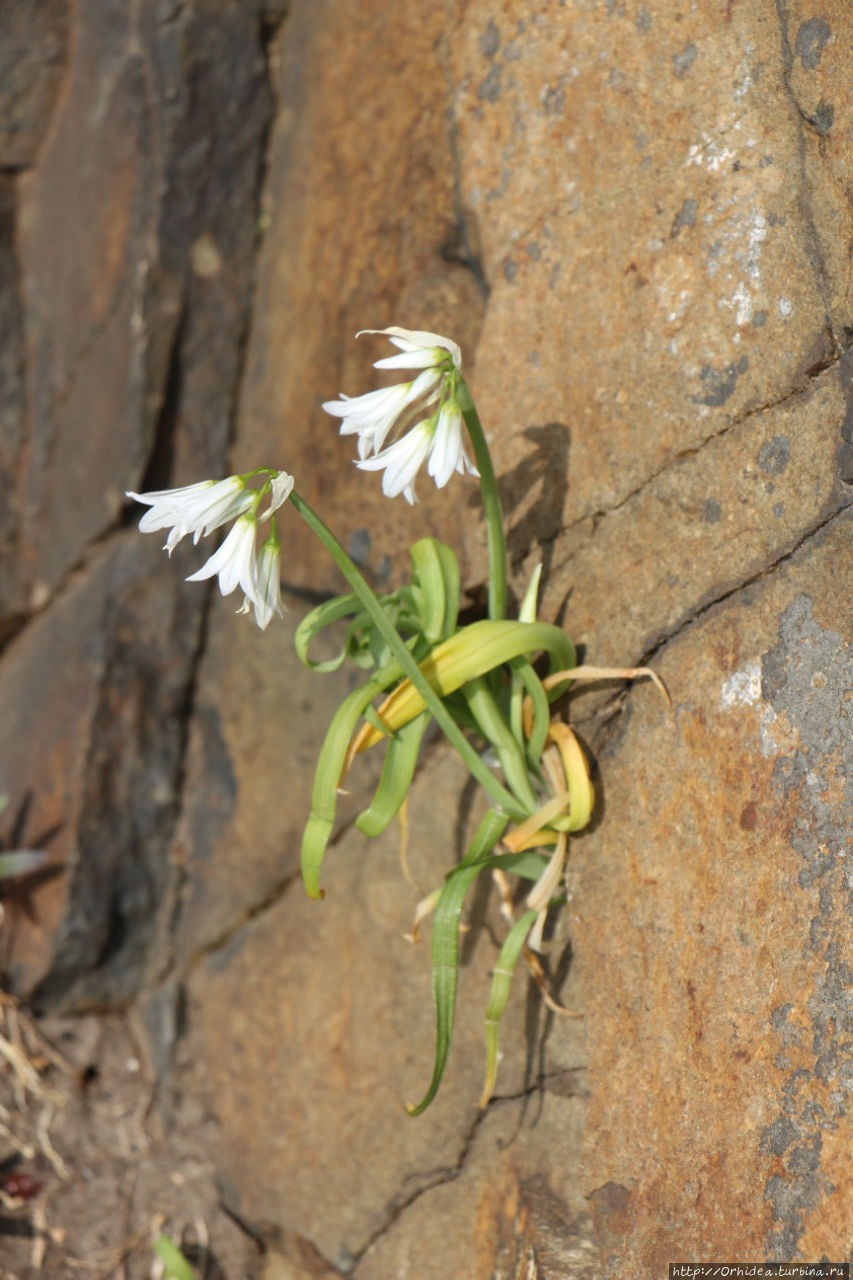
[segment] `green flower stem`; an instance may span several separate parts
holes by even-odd
[[[440,698],[431,687],[398,633],[389,620],[379,601],[347,553],[322,520],[305,500],[294,489],[288,499],[312,531],[319,537],[368,613],[402,669],[422,698],[426,706],[471,773],[503,811],[515,817],[527,816],[527,811],[498,780],[467,741]]]
[[[484,432],[467,384],[460,375],[457,385],[457,401],[462,412],[471,442],[480,476],[481,492],[487,531],[489,566],[489,617],[493,620],[502,620],[506,616],[507,584],[506,547],[503,516],[496,478]]]

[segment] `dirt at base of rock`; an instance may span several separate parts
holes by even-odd
[[[34,1021],[6,996],[0,999],[0,1280],[148,1280],[163,1273],[152,1246],[159,1234],[169,1235],[205,1280],[262,1280],[268,1264],[257,1243],[223,1210],[214,1168],[215,1121],[203,1098],[201,1074],[192,1060],[175,1062],[168,1098],[158,1086],[144,1057],[144,1036],[134,1027],[134,1015]]]

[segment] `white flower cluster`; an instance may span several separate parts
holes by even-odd
[[[188,581],[204,580],[217,575],[222,596],[228,595],[239,586],[245,595],[240,613],[252,612],[259,627],[265,630],[274,615],[283,616],[280,588],[280,547],[273,514],[289,496],[293,488],[293,477],[283,472],[261,472],[266,480],[260,489],[248,487],[247,477],[235,475],[219,481],[205,481],[180,488],[142,493],[128,492],[126,496],[151,507],[140,520],[139,531],[150,532],[169,528],[164,548],[170,555],[183,538],[192,533],[193,543],[233,520],[233,526],[220,546]],[[257,522],[271,517],[270,533],[257,553]],[[269,505],[261,516],[257,509],[265,495],[269,495]]]
[[[422,370],[412,381],[400,383],[352,398],[343,395],[340,400],[323,403],[324,411],[342,420],[341,435],[357,434],[360,469],[383,470],[383,492],[388,496],[404,495],[409,503],[417,501],[413,482],[424,460],[438,488],[445,486],[453,472],[479,474],[465,451],[463,440],[463,417],[455,392],[461,369],[461,351],[454,341],[433,333],[392,327],[380,330],[364,330],[359,332],[387,334],[399,353],[375,362],[374,368]],[[385,449],[385,441],[394,426],[405,432]],[[420,412],[426,414],[414,425],[410,425]]]

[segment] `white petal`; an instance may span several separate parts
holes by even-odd
[[[424,421],[414,427],[399,440],[374,457],[357,463],[361,469],[370,470],[384,469],[383,492],[391,497],[403,494],[411,504],[416,500],[413,483],[417,472],[430,451],[433,435],[432,422]]]
[[[151,505],[166,501],[179,507],[184,500],[195,493],[200,492],[213,486],[217,482],[210,480],[206,480],[192,485],[174,489],[158,491],[150,491],[141,494],[133,491],[126,491],[126,496],[144,504]]]
[[[284,611],[280,590],[280,548],[268,540],[261,549],[257,573],[258,598],[255,602],[255,619],[260,629],[265,630],[274,615],[281,617]]]
[[[428,471],[439,488],[444,487],[459,464],[463,453],[462,430],[462,415],[456,403],[452,401],[443,405],[439,415],[428,465]]]
[[[374,362],[374,368],[381,369],[394,369],[398,368],[411,369],[433,367],[442,363],[442,357],[446,358],[446,353],[439,348],[423,348],[386,357]]]
[[[129,491],[127,496],[149,505],[151,509],[142,516],[139,525],[140,532],[149,532],[169,527],[173,527],[165,545],[170,554],[181,539],[190,533],[194,534],[194,541],[247,511],[255,499],[238,476],[232,476],[220,481],[205,481],[172,490],[155,491],[139,494]]]
[[[269,505],[259,518],[263,520],[267,518],[279,508],[288,498],[294,487],[294,478],[285,472],[280,470],[270,481],[270,501]]]
[[[461,369],[461,351],[457,344],[450,339],[434,333],[425,331],[412,331],[392,326],[384,329],[372,329],[362,330],[355,334],[357,338],[363,333],[389,335],[393,343],[404,351],[412,351],[422,348],[432,348],[439,347],[449,352],[457,369]]]
[[[196,573],[188,576],[187,581],[200,581],[218,574],[220,591],[223,596],[230,594],[238,584],[253,603],[257,602],[258,596],[256,581],[255,550],[255,522],[247,516],[241,516],[237,520],[220,547]]]
[[[427,404],[433,400],[444,375],[442,371],[430,367],[425,369],[411,382],[400,383],[355,397],[324,403],[323,408],[332,415],[344,418],[340,428],[341,435],[357,434],[359,438],[358,447],[359,457],[363,459],[372,452],[378,452],[405,408],[425,396]]]

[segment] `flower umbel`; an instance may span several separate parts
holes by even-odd
[[[150,509],[141,519],[139,529],[144,532],[170,528],[164,548],[170,554],[185,536],[192,534],[195,542],[234,519],[234,525],[220,546],[198,571],[188,577],[189,582],[218,576],[221,595],[228,595],[239,585],[244,595],[241,613],[253,612],[259,628],[265,629],[274,615],[283,616],[279,576],[280,550],[273,514],[292,493],[294,479],[285,472],[260,469],[245,476],[235,475],[220,481],[205,481],[178,489],[141,493],[128,492],[127,496],[149,505]],[[258,521],[271,518],[271,530],[258,558],[256,540]],[[247,480],[261,476],[264,482],[260,488],[249,487]],[[270,499],[260,518],[257,513],[264,496]]]
[[[413,482],[423,462],[428,460],[428,471],[440,489],[455,471],[479,474],[465,451],[462,432],[463,418],[457,399],[457,385],[462,381],[460,348],[453,341],[433,333],[392,327],[381,330],[364,330],[359,333],[387,334],[400,352],[375,362],[375,368],[402,368],[422,371],[411,381],[323,404],[324,411],[342,419],[341,434],[357,434],[360,469],[384,471],[383,492],[388,496],[404,495],[410,504],[417,500]],[[385,449],[384,442],[394,427],[404,432]],[[420,413],[426,415],[412,425]]]

